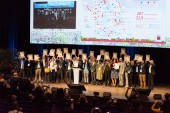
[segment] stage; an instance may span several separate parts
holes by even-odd
[[[82,92],[89,96],[93,96],[93,92],[99,92],[99,96],[102,97],[103,97],[103,93],[105,92],[109,92],[113,95],[111,96],[119,99],[126,99],[125,94],[125,93],[127,89],[126,87],[115,87],[111,86],[99,85],[85,84],[84,86],[86,89],[87,90]],[[152,101],[150,102],[154,101],[153,96],[155,94],[161,94],[163,99],[164,99],[164,94],[166,93],[170,93],[170,85],[158,85],[160,86],[155,86],[153,90],[151,91],[149,96],[148,97],[149,100],[147,101]],[[54,87],[61,88],[68,88],[67,84],[63,83],[43,83],[43,85],[50,85],[50,88]],[[146,90],[148,89],[143,89]]]

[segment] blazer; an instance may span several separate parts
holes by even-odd
[[[87,69],[89,70],[90,69],[90,65],[88,61],[87,60]],[[85,68],[85,64],[86,62],[83,62],[82,70],[83,69]]]
[[[122,63],[118,63],[120,64],[119,67],[119,74],[122,74],[123,75],[125,71],[126,65],[124,62],[120,62]]]
[[[140,69],[139,71],[140,67],[140,64],[135,64],[134,67],[134,71],[135,73],[139,73]]]
[[[21,69],[21,63],[23,60],[24,68],[25,70],[26,68],[26,59],[19,59],[19,61],[18,68]]]
[[[139,74],[146,74],[146,64],[144,63],[145,64],[140,64],[139,69]]]
[[[64,60],[59,59],[59,60],[56,61],[59,69],[63,69],[64,67]]]
[[[150,64],[152,65],[151,69],[151,73],[148,73],[154,75],[156,74],[155,71],[155,66],[157,65],[153,64]],[[150,65],[148,65],[148,72],[149,72]]]
[[[70,62],[70,68],[72,68],[73,64],[73,62],[71,61],[67,61],[65,65],[66,65],[66,68],[64,69],[68,70],[68,65]]]
[[[33,68],[33,61],[29,61],[27,60],[25,64],[26,64],[26,68]]]
[[[90,65],[90,70],[91,72],[95,72],[96,70],[96,63],[95,61],[93,65],[93,62],[91,62]]]
[[[39,62],[40,62],[40,69],[43,69],[43,65],[42,61],[37,61],[35,63],[35,71],[37,69],[38,63]]]

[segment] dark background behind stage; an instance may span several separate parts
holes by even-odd
[[[19,51],[24,51],[27,53],[36,53],[41,54],[43,48],[51,49],[52,48],[59,48],[68,47],[70,52],[71,52],[72,47],[73,48],[79,49],[78,48],[84,49],[84,52],[90,52],[88,51],[93,50],[95,51],[95,55],[99,54],[100,49],[105,49],[106,51],[110,51],[111,55],[113,51],[119,53],[121,47],[109,46],[94,46],[70,45],[42,45],[30,44],[30,36],[29,32],[30,22],[30,0],[1,0],[0,3],[0,48],[9,48],[12,50],[16,49]],[[152,48],[129,47],[128,47],[125,47],[127,51],[127,54],[131,55],[133,59],[135,53],[138,53],[143,55],[148,54],[150,54],[152,59],[154,60],[157,66],[156,69],[155,82],[158,84],[166,84],[170,83],[170,73],[169,75],[170,69],[170,49]]]

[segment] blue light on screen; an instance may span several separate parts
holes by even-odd
[[[54,2],[45,2],[47,3],[43,2],[35,2],[34,4],[34,8],[74,8],[74,4],[75,6],[74,1],[56,1]]]

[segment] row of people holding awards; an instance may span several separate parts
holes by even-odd
[[[93,57],[85,58],[79,57],[75,57],[72,59],[70,55],[65,57],[64,59],[62,55],[55,57],[43,56],[41,60],[39,56],[36,61],[26,59],[25,57],[20,57],[18,65],[19,71],[19,73],[21,77],[25,77],[31,79],[33,79],[33,73],[35,69],[35,75],[34,79],[35,81],[39,81],[43,80],[47,82],[65,82],[68,84],[73,83],[73,80],[77,85],[80,81],[81,82],[88,84],[89,83],[103,85],[101,84],[117,86],[116,85],[128,87],[133,85],[141,87],[146,87],[147,83],[146,79],[147,81],[148,79],[148,85],[152,90],[153,88],[153,78],[155,74],[155,65],[153,61],[153,60],[147,62],[147,63],[142,60],[140,61],[137,60],[133,61],[127,61],[125,62],[121,57],[120,59],[114,58],[110,60],[105,60],[101,58],[100,59]]]

